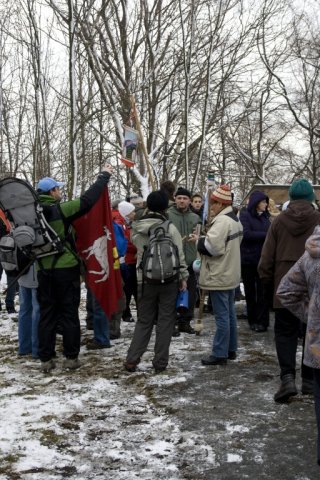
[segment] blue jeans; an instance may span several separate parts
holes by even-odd
[[[228,352],[235,352],[237,349],[237,320],[234,302],[234,289],[230,290],[218,291],[210,291],[210,297],[213,307],[216,324],[216,330],[213,341],[212,355],[219,358],[228,358]]]
[[[110,346],[109,322],[105,313],[101,307],[99,303],[95,298],[90,290],[88,288],[87,294],[87,298],[89,303],[91,302],[93,326],[94,334],[94,340],[98,343],[105,346]]]
[[[19,290],[20,306],[18,324],[18,332],[19,354],[27,354],[32,353],[33,358],[38,358],[38,328],[40,313],[39,305],[37,299],[37,288],[28,288],[20,286]]]

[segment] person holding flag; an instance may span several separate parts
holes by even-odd
[[[113,256],[115,242],[113,233],[110,206],[108,202],[108,192],[106,188],[113,170],[110,165],[105,164],[95,183],[77,199],[61,203],[61,195],[60,188],[65,184],[47,176],[38,182],[37,189],[44,214],[49,224],[58,235],[64,246],[62,254],[50,255],[39,260],[38,281],[38,298],[40,309],[39,334],[39,357],[41,361],[41,370],[46,373],[55,368],[55,344],[57,323],[61,324],[63,338],[64,368],[73,369],[79,368],[80,364],[78,357],[80,349],[80,324],[78,311],[80,302],[80,262],[79,257],[75,250],[73,225],[76,229],[77,241],[77,247],[80,255],[87,261],[94,256],[93,248],[96,237],[102,233],[110,242],[110,248],[101,249],[100,254],[106,257],[104,264],[108,264]],[[101,288],[94,289],[108,279],[113,281],[113,261],[109,270],[104,268],[98,285],[90,276],[90,262],[88,262],[89,268],[87,283],[94,292],[96,299],[100,301]],[[112,310],[112,304],[108,310]]]

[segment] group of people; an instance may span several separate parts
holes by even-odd
[[[316,205],[313,187],[306,179],[298,179],[290,185],[288,207],[277,211],[267,195],[261,191],[253,191],[246,206],[239,211],[233,205],[233,196],[229,185],[220,185],[210,191],[207,224],[203,219],[203,197],[183,187],[176,188],[171,181],[163,182],[160,189],[150,193],[145,202],[139,197],[135,201],[119,200],[113,202],[112,216],[115,227],[125,239],[125,247],[118,246],[123,287],[125,295],[118,311],[108,320],[92,295],[90,302],[94,318],[100,317],[95,330],[94,348],[109,348],[111,340],[121,336],[120,321],[136,323],[123,367],[129,372],[135,372],[148,345],[155,326],[155,343],[152,364],[156,374],[167,369],[171,338],[182,333],[195,334],[192,324],[199,288],[209,294],[216,326],[210,353],[200,360],[204,366],[222,366],[237,357],[237,317],[235,307],[235,291],[243,281],[247,311],[248,326],[254,333],[262,333],[268,330],[270,308],[275,312],[275,340],[281,383],[273,399],[279,403],[285,402],[298,393],[296,382],[296,357],[299,337],[303,339],[303,356],[301,370],[303,394],[315,394],[318,426],[320,430],[320,339],[317,273],[320,267],[320,213]],[[67,233],[72,221],[90,210],[109,181],[113,169],[106,164],[97,180],[81,197],[71,201],[60,203],[62,184],[48,177],[38,182],[38,191],[48,223],[65,242],[66,248],[58,258],[45,257],[36,275],[33,267],[28,274],[34,282],[27,285],[31,293],[28,297],[22,280],[20,292],[22,305],[27,305],[19,319],[22,326],[24,342],[19,345],[19,354],[30,354],[41,359],[41,370],[49,373],[55,366],[55,339],[58,328],[62,328],[65,368],[79,368],[80,326],[78,311],[80,300],[80,267]],[[165,224],[169,226],[164,234],[172,239],[178,259],[176,273],[168,281],[151,282],[144,275],[144,256],[150,240],[150,233]],[[176,301],[178,293],[188,290],[189,304],[183,311],[177,312]],[[130,307],[133,298],[137,307],[137,319],[133,318]],[[29,331],[27,318],[32,310],[35,318],[29,321]],[[195,261],[201,259],[200,269],[194,269]],[[107,338],[101,342],[100,327]]]

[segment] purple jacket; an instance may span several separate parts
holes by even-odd
[[[267,195],[260,191],[254,191],[251,196],[247,208],[240,213],[240,221],[243,226],[243,239],[240,247],[241,253],[241,265],[253,265],[257,266],[259,262],[263,245],[270,225],[269,214],[267,211],[259,215],[256,210],[257,205],[263,200],[269,201]]]

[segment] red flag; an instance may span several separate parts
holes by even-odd
[[[84,261],[86,265],[86,283],[89,288],[110,320],[112,314],[118,310],[118,301],[123,296],[119,260],[116,245],[115,235],[113,227],[111,209],[107,187],[103,192],[98,200],[88,213],[73,222],[76,232],[76,243],[77,251]]]

